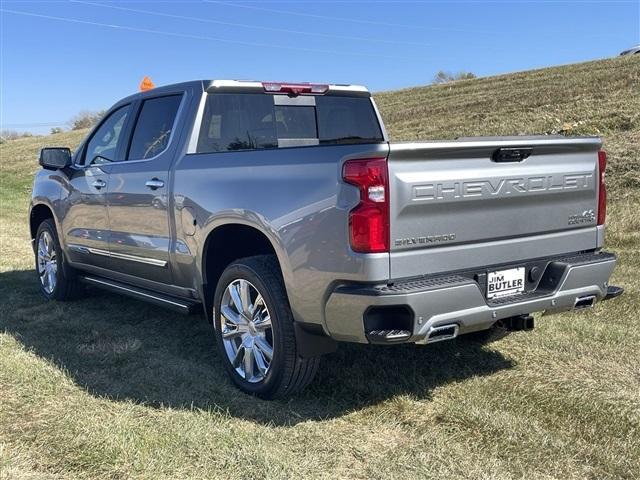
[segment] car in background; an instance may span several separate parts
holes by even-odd
[[[640,45],[638,45],[630,49],[624,51],[620,53],[620,56],[638,54],[640,54]]]

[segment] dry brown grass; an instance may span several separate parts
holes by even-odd
[[[0,147],[0,231],[0,479],[17,478],[364,478],[637,478],[640,468],[640,325],[638,321],[640,248],[640,58],[631,57],[376,95],[393,138],[450,138],[459,135],[550,132],[569,124],[573,133],[603,133],[610,156],[609,246],[621,256],[614,282],[628,289],[624,297],[587,313],[538,317],[536,331],[515,334],[487,346],[461,341],[424,347],[379,348],[348,345],[326,358],[317,381],[300,396],[285,402],[265,402],[237,393],[218,366],[209,328],[199,317],[178,317],[152,306],[100,292],[74,303],[48,304],[39,296],[33,272],[25,214],[37,150],[50,142],[75,145],[84,132],[12,141]]]

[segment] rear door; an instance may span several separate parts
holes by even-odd
[[[171,284],[171,274],[169,262],[172,235],[169,214],[169,170],[177,147],[179,132],[175,130],[179,124],[177,117],[186,96],[184,92],[145,97],[137,106],[137,115],[124,161],[112,165],[109,180],[108,197],[111,267],[114,271],[141,278],[167,284]]]
[[[402,144],[391,144],[389,159],[390,189],[391,274],[394,278],[483,266],[596,248],[597,170],[597,152],[600,147],[599,139],[538,138],[528,139],[472,139],[463,141]]]

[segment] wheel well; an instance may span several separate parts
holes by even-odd
[[[276,255],[273,246],[267,237],[259,230],[249,226],[238,224],[229,224],[214,229],[208,236],[204,246],[202,263],[205,314],[209,322],[213,322],[213,298],[216,285],[225,268],[234,261],[242,258],[257,255]],[[294,322],[296,341],[298,354],[304,358],[308,358],[335,351],[337,346],[336,342],[322,332],[316,332],[304,328],[301,324]],[[281,267],[278,260],[277,264],[282,275]]]
[[[206,294],[212,296],[216,285],[222,273],[229,264],[238,259],[256,255],[275,255],[275,251],[269,239],[261,232],[253,227],[238,224],[222,225],[212,231],[207,238],[203,252],[203,279],[208,288]]]
[[[43,204],[40,204],[33,207],[31,211],[30,218],[30,228],[31,238],[34,239],[36,235],[38,227],[44,220],[49,219],[54,219],[53,214],[49,207]]]

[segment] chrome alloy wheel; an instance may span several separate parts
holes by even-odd
[[[239,375],[245,380],[251,383],[261,382],[266,376],[273,358],[273,334],[270,314],[263,297],[253,284],[243,279],[237,279],[230,282],[223,293],[220,310],[221,318],[221,333],[225,351],[229,360]]]
[[[45,230],[41,234],[38,240],[37,249],[37,265],[39,277],[44,290],[47,294],[51,294],[55,290],[57,279],[57,258],[53,239],[50,233]]]

